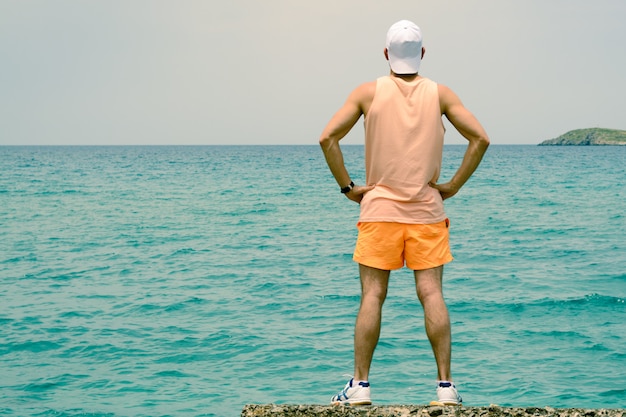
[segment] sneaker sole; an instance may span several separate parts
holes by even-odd
[[[338,402],[334,402],[330,405],[337,406],[364,406],[373,404],[370,402],[372,401],[365,401],[347,402],[342,402],[336,401]]]
[[[432,406],[462,406],[462,403],[450,402],[431,401],[430,404]]]

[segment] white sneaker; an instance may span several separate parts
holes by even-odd
[[[331,398],[331,404],[336,405],[349,405],[353,406],[362,405],[371,405],[370,386],[369,382],[359,382],[356,386],[352,386],[354,381],[352,378],[346,385],[343,390]]]
[[[436,392],[437,394],[438,400],[430,403],[432,405],[446,406],[453,405],[462,405],[462,397],[459,395],[455,386],[452,382],[446,381],[439,381]]]

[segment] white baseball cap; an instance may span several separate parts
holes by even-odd
[[[396,74],[414,74],[418,73],[421,61],[422,51],[422,34],[420,28],[413,22],[406,20],[402,20],[393,24],[387,32],[386,47],[388,51],[389,63],[392,71]]]

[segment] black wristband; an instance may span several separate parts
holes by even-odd
[[[349,185],[345,187],[341,188],[341,193],[345,194],[349,192],[353,189],[354,185],[355,184],[351,181]]]

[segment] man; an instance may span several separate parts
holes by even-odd
[[[425,329],[433,351],[438,371],[437,400],[433,404],[456,405],[462,401],[452,380],[450,367],[451,355],[451,333],[449,316],[442,292],[443,265],[452,260],[448,242],[448,223],[442,201],[454,196],[466,182],[478,166],[489,144],[488,136],[480,124],[450,89],[417,74],[424,54],[421,30],[412,22],[404,20],[393,24],[388,31],[384,54],[390,65],[390,75],[359,86],[351,93],[343,106],[332,118],[321,135],[320,143],[328,165],[342,192],[349,199],[360,204],[360,214],[354,259],[359,265],[362,294],[354,332],[354,376],[339,393],[330,399],[333,404],[360,405],[371,404],[369,377],[370,366],[380,333],[382,307],[386,297],[390,271],[407,265],[414,273],[417,295],[424,309]],[[353,127],[362,115],[365,119],[365,144],[366,186],[355,185],[345,167],[339,142]],[[449,182],[437,183],[440,171],[444,138],[443,114],[469,143],[461,164]]]

